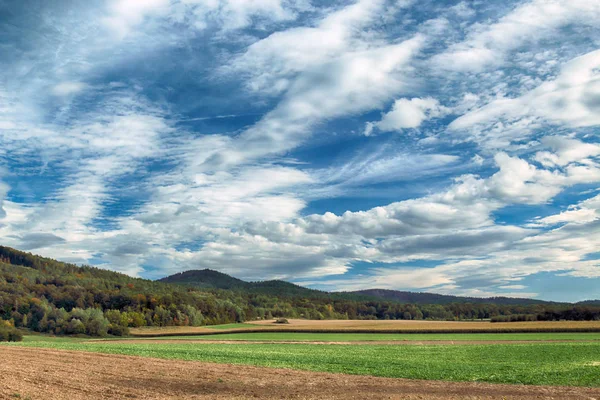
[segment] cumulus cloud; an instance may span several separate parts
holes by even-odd
[[[365,129],[365,136],[371,135],[373,128],[377,128],[381,131],[386,132],[400,130],[406,128],[418,128],[424,121],[429,119],[443,116],[449,113],[449,109],[440,105],[436,99],[430,98],[415,98],[411,99],[399,99],[395,101],[390,111],[382,116],[381,120],[377,122],[368,122]]]
[[[535,160],[546,167],[560,166],[564,166],[574,162],[581,162],[591,157],[595,157],[600,155],[600,145],[593,143],[588,143],[580,141],[574,138],[559,136],[547,136],[541,139],[542,144],[552,149],[552,152],[546,151],[542,151],[535,154]]]

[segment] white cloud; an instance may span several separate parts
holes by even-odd
[[[443,116],[449,113],[449,109],[440,105],[436,99],[430,98],[420,98],[406,99],[402,98],[395,101],[390,111],[382,116],[381,120],[377,122],[368,122],[365,131],[365,135],[369,136],[375,127],[384,132],[395,131],[405,128],[418,128],[424,121],[429,119]]]
[[[79,93],[86,88],[86,85],[80,82],[62,82],[52,87],[52,93],[56,96],[68,96]]]
[[[479,109],[469,112],[453,121],[448,127],[452,130],[459,130],[475,127],[479,130],[488,127],[493,127],[496,123],[513,124],[528,117],[533,118],[539,118],[550,123],[561,124],[573,127],[586,127],[600,125],[600,51],[600,49],[576,58],[564,65],[556,79],[546,81],[533,90],[518,98],[502,98],[494,100]],[[527,135],[529,129],[525,125],[525,132],[521,135]]]
[[[263,93],[278,94],[288,89],[296,74],[334,60],[340,56],[355,51],[362,51],[371,47],[367,38],[362,38],[362,31],[376,18],[384,3],[382,0],[361,0],[326,16],[314,27],[298,27],[275,33],[251,45],[244,54],[237,58],[227,70],[236,73],[242,72],[249,77],[247,87],[251,90]]]
[[[369,148],[352,158],[341,163],[336,163],[326,169],[317,169],[310,172],[316,180],[327,186],[317,191],[325,197],[327,190],[333,195],[351,187],[360,187],[365,184],[373,184],[391,182],[409,181],[436,174],[442,171],[448,171],[459,167],[460,158],[454,155],[436,154],[415,154],[408,152],[399,152],[391,146],[382,146],[377,149]]]
[[[410,62],[423,45],[424,38],[419,35],[398,44],[385,45],[362,51],[350,51],[333,60],[312,66],[294,78],[282,99],[275,108],[264,116],[261,120],[241,134],[231,145],[226,154],[222,152],[211,161],[218,162],[220,169],[259,157],[278,154],[296,147],[304,142],[315,125],[325,120],[355,114],[360,114],[372,109],[380,108],[391,98],[408,85],[406,77],[411,71]]]
[[[581,162],[590,157],[594,157],[600,155],[600,145],[595,143],[587,143],[571,138],[559,136],[547,136],[541,139],[543,145],[553,150],[553,152],[544,151],[536,153],[535,160],[539,162],[546,167],[563,166],[575,162]]]
[[[241,29],[252,25],[253,18],[262,18],[270,21],[277,22],[295,19],[297,10],[309,9],[309,2],[299,1],[273,0],[183,0],[183,4],[187,6],[191,15],[194,26],[199,29],[207,29],[209,21],[213,21],[219,25],[223,30]]]
[[[3,209],[3,204],[5,200],[7,194],[9,190],[10,189],[8,185],[7,185],[1,181],[0,182],[0,226],[2,225],[2,221],[6,216],[6,212],[4,208]]]
[[[178,222],[187,225],[191,218],[200,218],[204,227],[235,226],[248,220],[284,220],[295,217],[300,210],[305,207],[305,202],[291,194],[286,194],[285,189],[311,183],[311,177],[295,169],[280,167],[248,167],[233,171],[214,174],[198,173],[188,167],[175,173],[178,179],[174,182],[161,184],[155,187],[150,203],[137,212],[135,218],[146,223],[172,223],[174,227]],[[181,232],[181,240],[184,240],[185,233]],[[185,208],[187,212],[180,212]]]
[[[535,224],[546,225],[552,225],[569,222],[576,223],[587,223],[595,220],[600,217],[596,209],[582,208],[573,209],[562,212],[559,214],[550,216],[537,220]]]
[[[340,291],[352,291],[356,290],[377,288],[386,289],[395,289],[402,288],[406,290],[410,290],[426,288],[442,285],[451,284],[452,280],[445,275],[429,269],[410,267],[404,268],[379,268],[370,270],[369,276],[361,276],[355,279],[330,279],[320,282],[308,282],[310,283],[331,286]]]
[[[165,13],[170,5],[170,0],[113,0],[108,3],[109,16],[104,18],[103,22],[106,26],[117,38],[121,39],[128,35],[132,29],[143,22],[145,17],[155,14]]]
[[[311,9],[309,1],[267,0],[123,0],[110,0],[106,12],[107,16],[102,19],[102,23],[113,35],[116,39],[121,40],[131,35],[139,32],[144,33],[155,27],[165,27],[173,22],[184,25],[188,30],[205,30],[210,28],[224,32],[242,29],[255,24],[257,19],[263,22],[274,23],[296,19],[297,12]]]
[[[507,53],[517,49],[526,44],[539,42],[556,34],[560,28],[571,24],[587,26],[594,26],[600,17],[600,6],[596,1],[580,0],[534,0],[520,5],[494,23],[477,23],[473,25],[465,40],[453,45],[445,52],[434,56],[432,61],[437,68],[444,70],[469,71],[480,71],[489,66],[502,64]]]
[[[570,206],[569,209],[558,214],[551,215],[543,218],[539,218],[533,221],[532,226],[541,225],[554,225],[567,223],[580,224],[586,224],[600,219],[600,195],[594,197],[581,202],[576,205]]]
[[[509,290],[522,290],[527,289],[527,286],[523,285],[503,285],[505,286],[501,286],[497,287],[500,289]]]
[[[352,113],[358,113],[382,106],[384,102],[404,87],[408,83],[403,79],[410,70],[408,65],[412,58],[420,49],[423,43],[423,37],[417,37],[395,45],[388,45],[373,49],[345,54],[339,59],[303,73],[295,79],[284,99],[271,115],[283,114],[285,118],[300,121],[307,119],[318,119],[335,117]]]

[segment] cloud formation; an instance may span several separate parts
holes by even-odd
[[[536,279],[560,279],[568,286],[576,279],[598,279],[600,144],[598,140],[600,105],[599,5],[591,1],[533,0],[496,4],[452,2],[443,8],[433,2],[370,0],[317,2],[305,1],[162,0],[140,1],[113,0],[99,3],[16,5],[0,25],[4,79],[0,84],[0,239],[3,244],[76,263],[89,263],[150,279],[192,268],[213,268],[247,279],[285,278],[315,287],[335,290],[379,287],[481,296],[500,295],[554,298]]]
[[[390,111],[382,116],[381,120],[377,122],[368,122],[365,129],[365,135],[368,136],[373,132],[373,128],[378,128],[381,132],[397,131],[406,128],[418,128],[424,121],[429,119],[443,116],[449,113],[449,109],[440,105],[436,99],[430,98],[415,98],[411,99],[399,99],[395,101]]]

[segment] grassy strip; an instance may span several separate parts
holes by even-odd
[[[212,335],[204,335],[180,337],[176,336],[156,338],[160,340],[176,339],[187,340],[210,340],[253,341],[312,341],[335,342],[362,341],[423,341],[440,340],[445,341],[449,340],[456,341],[534,341],[565,340],[581,341],[600,340],[600,333],[492,333],[483,333],[471,334],[467,333],[449,334],[389,334],[373,333],[369,334],[359,333],[322,333],[300,332],[262,332],[250,333],[235,333]]]
[[[477,381],[498,383],[583,386],[600,387],[600,343],[572,343],[452,346],[389,346],[384,345],[354,346],[334,345],[324,346],[305,344],[199,344],[195,343],[169,344],[147,344],[81,341],[81,340],[26,341],[22,343],[2,344],[6,346],[23,346],[85,351],[161,358],[286,368],[399,378],[426,379],[457,381]]]

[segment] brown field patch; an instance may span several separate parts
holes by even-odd
[[[317,320],[289,319],[289,324],[283,325],[283,329],[307,328],[312,329],[361,329],[384,330],[392,329],[405,330],[450,330],[483,331],[503,329],[530,329],[534,330],[539,329],[574,329],[597,328],[600,330],[600,321],[544,321],[492,323],[488,321],[434,321],[412,320]],[[248,324],[260,326],[275,326],[282,329],[282,325],[276,324],[271,321],[264,320],[260,321],[249,322]]]
[[[600,399],[600,389],[594,388],[503,385],[410,380],[311,372],[196,362],[191,362],[69,351],[15,347],[0,347],[0,399],[24,398],[37,399],[67,399],[71,400],[94,399],[351,399],[469,399],[473,400],[502,399],[510,400],[521,399]]]
[[[289,319],[289,324],[276,324],[271,320],[247,322],[243,328],[233,329],[212,329],[208,327],[181,327],[143,328],[131,329],[131,335],[136,336],[199,335],[266,331],[272,331],[283,332],[287,331],[304,332],[358,332],[368,333],[372,332],[387,333],[459,333],[496,332],[500,333],[521,332],[562,332],[577,331],[600,332],[600,321],[542,321],[528,322],[494,323],[487,321],[422,321],[400,320],[319,320]]]

